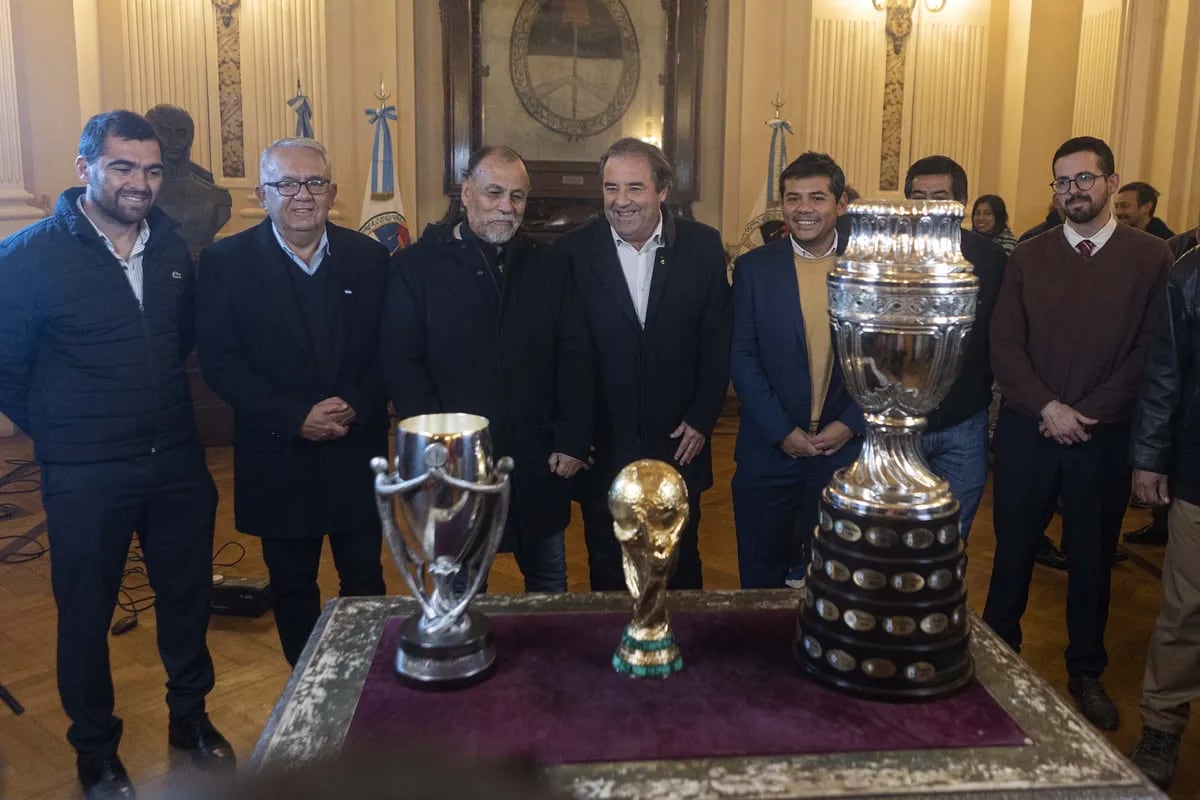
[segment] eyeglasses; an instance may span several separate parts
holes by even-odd
[[[1097,179],[1110,177],[1112,174],[1104,174],[1098,175],[1088,172],[1081,172],[1073,178],[1061,177],[1053,181],[1049,184],[1057,194],[1070,194],[1072,182],[1081,191],[1087,191],[1092,187]]]
[[[306,187],[311,195],[315,196],[325,194],[329,189],[332,181],[325,179],[309,179],[304,181],[290,180],[283,180],[272,182],[265,182],[262,186],[273,187],[281,197],[292,197],[299,194],[301,187]]]

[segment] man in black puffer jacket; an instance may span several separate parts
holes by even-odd
[[[1162,569],[1163,601],[1147,653],[1140,710],[1145,727],[1131,760],[1164,790],[1172,779],[1182,734],[1187,724],[1190,702],[1200,700],[1200,362],[1200,248],[1193,248],[1174,264],[1168,277],[1166,315],[1158,331],[1148,360],[1132,430],[1131,458],[1135,492],[1140,500],[1157,505],[1169,504],[1167,548]]]
[[[585,467],[592,432],[593,386],[591,352],[585,318],[567,265],[519,231],[531,185],[525,163],[512,148],[492,144],[472,153],[462,183],[463,218],[427,228],[417,243],[396,253],[387,284],[383,315],[381,352],[384,380],[393,405],[401,417],[440,412],[466,412],[488,418],[495,457],[510,456],[515,460],[512,501],[500,549],[513,552],[528,592],[565,592],[568,586],[564,532],[571,516],[569,479]]]
[[[0,410],[31,436],[42,471],[42,491],[52,558],[52,587],[58,609],[57,675],[61,700],[71,723],[67,736],[77,752],[78,775],[88,797],[134,797],[133,788],[117,754],[123,724],[115,715],[107,636],[132,535],[136,530],[156,597],[157,639],[166,674],[170,745],[188,750],[201,766],[233,766],[233,751],[205,715],[205,699],[215,680],[206,644],[216,492],[196,437],[183,359],[192,345],[193,273],[188,251],[172,220],[153,207],[164,170],[154,126],[131,111],[113,111],[91,118],[83,131],[76,168],[86,187],[64,191],[53,215],[0,242]]]

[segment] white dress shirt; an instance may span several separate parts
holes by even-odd
[[[84,196],[80,195],[77,203],[80,213],[87,219],[114,257],[118,260],[125,272],[134,295],[140,307],[143,303],[143,254],[150,235],[150,226],[144,218],[140,224],[137,238],[128,259],[122,257],[116,250],[112,242],[87,214],[84,208]]]
[[[634,247],[611,228],[616,250],[638,319],[644,329],[645,325],[649,294],[656,251],[663,243],[662,235],[663,221],[661,217],[653,233],[639,250]]]
[[[1085,240],[1090,241],[1092,246],[1091,255],[1099,251],[1109,239],[1118,225],[1115,215],[1110,215],[1108,222],[1094,234],[1086,237],[1076,231],[1070,219],[1066,220],[1063,226],[1064,235],[1072,248],[1076,248],[1079,243]]]
[[[290,248],[273,223],[272,230],[277,241],[283,250],[297,266],[310,276],[315,274],[326,256],[330,251],[327,234],[327,230],[322,232],[322,236],[313,257],[311,265]]]
[[[836,252],[838,241],[838,233],[834,229],[834,235],[831,243],[828,249],[822,254],[818,255],[810,252],[797,242],[795,238],[790,236],[794,254],[802,258],[810,260],[820,260]]]

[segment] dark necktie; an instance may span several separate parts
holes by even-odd
[[[1094,243],[1086,238],[1075,245],[1075,248],[1084,259],[1090,258],[1095,248]]]

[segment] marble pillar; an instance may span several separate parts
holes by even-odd
[[[20,116],[15,66],[12,18],[10,0],[0,0],[0,236],[5,236],[44,216],[43,210],[33,205],[34,197],[26,190],[22,156]]]

